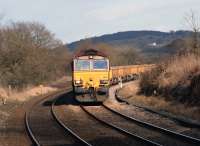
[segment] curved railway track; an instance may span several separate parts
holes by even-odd
[[[199,130],[200,126],[199,122],[195,120],[195,121],[191,119],[189,120],[184,120],[188,118],[184,117],[176,117],[174,114],[173,116],[165,113],[160,112],[150,108],[144,106],[138,105],[131,103],[131,104],[127,101],[123,99],[122,98],[119,94],[119,92],[118,94],[119,90],[116,90],[115,95],[115,97],[116,101],[127,104],[127,105],[131,105],[132,106],[143,110],[149,112],[153,114],[156,114],[163,117],[170,119],[179,123],[182,125],[193,128],[198,128]]]
[[[29,120],[28,122],[30,112],[26,112],[25,115],[25,124],[26,130],[34,145],[36,146],[40,146],[40,143],[39,142],[34,135],[31,129],[31,126],[29,124]]]
[[[62,123],[57,117],[53,110],[56,99],[55,101],[54,97],[64,93],[62,91],[57,94],[52,95],[48,96],[44,99],[38,101],[31,107],[29,111],[26,112],[25,117],[25,124],[27,132],[32,141],[33,145],[38,146],[57,145],[61,146],[62,145],[78,145],[83,146],[81,145],[92,146],[86,142],[82,139],[77,136],[68,128],[62,124]],[[48,107],[43,107],[46,102],[49,104]],[[39,117],[37,116],[40,115]]]
[[[179,145],[180,143],[186,145],[200,145],[200,139],[192,137],[170,130],[154,125],[140,120],[126,115],[114,110],[110,108],[104,104],[102,104],[101,107],[102,109],[106,110],[111,113],[116,115],[143,128],[144,128],[154,131],[152,132],[157,132],[164,135],[164,136],[168,136],[165,138],[171,139],[177,143],[174,145]],[[151,140],[151,138],[145,138],[145,135],[144,137],[136,134],[131,133],[128,128],[120,128],[122,127],[117,124],[113,124],[112,121],[113,120],[108,121],[103,118],[100,117],[102,116],[97,116],[92,112],[91,112],[92,110],[88,110],[83,106],[80,107],[89,115],[100,122],[104,124],[128,135],[143,141],[152,145],[169,145],[171,144],[166,144],[161,142],[157,142],[157,140]],[[96,110],[94,109],[93,109],[94,112]],[[111,116],[110,117],[111,119]],[[173,145],[173,142],[172,143]]]
[[[102,107],[110,111],[111,112],[116,114],[122,117],[123,118],[133,122],[137,124],[141,125],[145,127],[148,127],[155,130],[160,131],[169,135],[174,136],[180,139],[181,140],[190,142],[196,145],[196,144],[199,145],[200,145],[200,139],[196,138],[186,135],[184,135],[184,134],[173,131],[159,126],[146,122],[143,121],[133,117],[129,116],[128,116],[113,109],[104,104],[102,104]]]
[[[67,131],[71,133],[71,135],[72,135],[82,144],[86,146],[93,146],[87,142],[82,138],[80,137],[68,127],[59,119],[55,111],[54,112],[54,107],[56,103],[56,101],[59,99],[55,99],[53,103],[52,102],[51,110],[52,114],[55,119],[59,124],[60,125]]]
[[[92,144],[81,137],[78,133],[68,126],[61,120],[55,111],[55,106],[60,97],[58,95],[64,94],[62,92],[56,94],[47,96],[46,98],[38,101],[31,107],[29,111],[26,112],[25,119],[25,123],[28,135],[29,135],[34,145],[38,146],[45,145],[64,145],[68,144],[73,145],[82,145],[91,146],[97,144],[93,142]],[[151,130],[158,133],[166,135],[168,139],[173,139],[171,143],[172,144],[175,137],[175,141],[178,141],[179,144],[184,142],[188,143],[192,145],[200,145],[200,139],[192,137],[167,129],[158,126],[147,122],[142,121],[136,118],[128,116],[120,112],[115,110],[104,104],[97,106],[105,111],[110,113],[113,117],[117,116],[129,122],[130,122],[130,125],[134,123],[135,125],[144,129]],[[124,126],[116,124],[114,120],[108,121],[101,117],[97,116],[87,108],[94,107],[92,106],[75,105],[78,107],[89,117],[101,125],[110,129],[125,136],[130,138],[134,141],[138,141],[144,145],[152,145],[156,146],[167,145],[171,145],[160,141],[157,139],[153,139],[150,137],[139,134],[137,132],[133,132],[126,128],[126,124]],[[48,106],[44,106],[47,101]],[[103,115],[104,112],[100,114]],[[94,132],[96,131],[91,131]]]
[[[122,146],[129,145],[135,145],[131,142],[135,143],[135,141],[137,146],[138,145],[147,146],[145,145],[161,146],[161,145],[157,143],[131,133],[126,130],[121,128],[105,122],[98,118],[93,116],[85,109],[83,105],[80,105],[77,101],[75,105],[65,105],[65,110],[69,112],[76,111],[77,113],[77,109],[81,109],[78,113],[82,116],[78,118],[81,119],[87,118],[87,121],[85,126],[85,121],[79,120],[79,124],[76,125],[76,124],[73,119],[75,116],[77,120],[77,116],[72,114],[72,121],[70,124],[70,120],[67,120],[66,121],[66,116],[64,119],[62,114],[61,113],[62,116],[59,116],[55,119],[58,119],[60,124],[63,126],[61,127],[67,127],[74,136],[89,144],[89,143],[82,139],[79,135],[82,135],[82,137],[86,137],[87,141],[91,141],[93,143],[89,145],[115,145],[115,142],[117,145],[124,145]],[[113,139],[113,135],[109,135],[109,141],[106,137],[104,133],[108,133],[111,131],[117,135],[121,135],[122,137],[126,137],[126,139],[120,138],[121,139],[119,144],[118,138],[116,142],[114,140],[111,144],[111,139]],[[88,132],[84,131],[86,129],[80,127],[80,129],[76,127],[79,127],[81,122],[82,122],[82,127],[88,127],[86,131],[91,131],[89,135],[92,137],[90,138],[89,139]],[[59,107],[57,107],[57,109],[52,108],[53,113],[56,115],[57,111],[58,112],[64,109],[59,109]],[[72,106],[73,110],[71,111],[66,107],[68,106]],[[101,142],[100,142],[96,139],[102,139]],[[57,101],[55,99],[54,105],[55,105]],[[102,138],[102,133],[103,133],[104,138]],[[70,119],[70,117],[67,117],[67,119]],[[101,133],[100,131],[104,131]]]
[[[44,100],[44,98],[41,99],[37,101],[31,106],[29,110],[25,112],[25,125],[26,131],[31,140],[35,146],[41,146],[40,142],[38,140],[34,134],[32,128],[31,129],[29,118],[30,120],[30,114],[33,109],[34,105],[35,106]],[[48,98],[48,96],[45,97]]]
[[[118,131],[129,136],[142,142],[143,143],[148,144],[146,145],[158,146],[162,146],[162,145],[153,141],[147,139],[138,135],[131,133],[128,131],[113,124],[107,122],[103,120],[102,120],[94,115],[95,114],[91,114],[88,110],[83,107],[85,106],[80,106],[83,110],[84,111],[90,116],[104,125],[105,125]]]

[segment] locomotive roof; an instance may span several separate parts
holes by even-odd
[[[77,53],[76,53],[74,57],[77,58],[75,57],[86,56],[100,56],[107,57],[107,55],[100,51],[95,49],[89,48],[91,49],[82,50]]]

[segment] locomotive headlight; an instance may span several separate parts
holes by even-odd
[[[107,84],[108,82],[108,80],[100,80],[100,84]]]
[[[75,80],[75,84],[82,84],[82,80]]]
[[[76,84],[80,84],[81,81],[80,80],[76,80],[75,82]]]

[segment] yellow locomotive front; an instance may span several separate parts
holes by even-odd
[[[92,49],[87,50],[79,52],[77,55],[76,54],[73,60],[73,70],[72,74],[73,78],[73,89],[77,100],[83,102],[89,102],[100,101],[100,102],[104,101],[107,97],[109,88],[110,70],[109,61],[108,57],[104,54],[96,50]]]

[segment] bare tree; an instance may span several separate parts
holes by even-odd
[[[105,53],[109,58],[111,62],[111,64],[115,66],[116,65],[124,65],[139,64],[141,61],[142,60],[140,54],[135,48],[131,48],[124,46],[116,47],[116,46],[105,43],[93,43],[92,40],[88,39],[87,40],[83,40],[76,49],[75,53],[81,50],[83,50],[91,48],[98,50]]]
[[[80,51],[89,49],[94,48],[94,45],[91,39],[84,39],[86,40],[81,40],[76,48],[75,53],[78,53]]]
[[[195,54],[200,54],[199,45],[199,36],[200,26],[200,22],[198,18],[197,17],[196,13],[192,10],[191,9],[190,13],[186,14],[185,19],[189,26],[192,30],[193,31],[192,40],[191,48],[192,48],[190,51]]]
[[[61,41],[57,40],[51,32],[43,25],[38,23],[33,22],[16,22],[18,23],[13,23],[1,29],[0,30],[0,81],[2,86],[6,86],[10,85],[16,88],[22,88],[28,85],[33,84],[33,85],[48,81],[53,80],[62,76],[66,74],[66,68],[69,61],[69,54],[67,50],[64,46]]]

